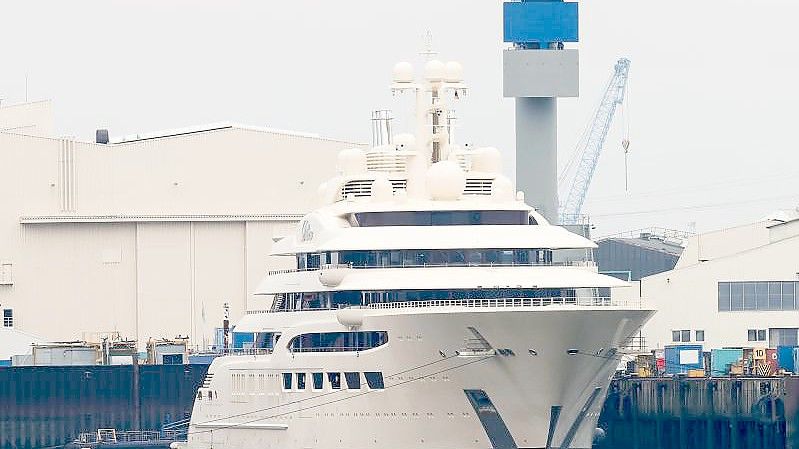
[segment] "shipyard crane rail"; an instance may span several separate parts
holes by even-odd
[[[561,205],[559,214],[561,224],[577,224],[580,219],[581,211],[605,141],[617,107],[623,102],[627,84],[630,62],[627,58],[620,58],[614,66],[614,72],[608,83],[600,103],[595,113],[584,138],[582,148],[578,147],[574,154],[581,154],[580,161],[576,168],[574,177],[565,200]],[[626,138],[621,142],[626,153],[629,142]]]

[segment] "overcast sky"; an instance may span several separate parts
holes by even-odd
[[[223,121],[306,131],[355,141],[370,141],[370,110],[393,106],[388,87],[392,65],[399,60],[415,61],[427,29],[441,58],[462,61],[472,92],[460,110],[459,141],[499,147],[505,156],[505,171],[513,174],[514,152],[513,100],[502,98],[501,41],[501,1],[220,1],[4,1],[0,4],[0,95],[6,104],[24,101],[26,73],[29,99],[53,99],[58,133],[92,140],[95,128],[108,127],[114,136]],[[580,98],[559,100],[560,160],[567,161],[597,102],[615,60],[624,55],[632,60],[627,118],[630,139],[629,192],[624,189],[623,119],[617,115],[584,208],[596,224],[595,236],[652,226],[705,230],[731,226],[761,218],[775,209],[799,206],[799,147],[796,135],[799,98],[798,2],[787,0],[706,0],[698,1],[588,0],[580,2]]]

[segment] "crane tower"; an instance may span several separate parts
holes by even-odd
[[[617,106],[623,103],[628,78],[630,63],[629,59],[621,58],[615,64],[613,73],[587,131],[582,148],[578,147],[577,153],[582,155],[575,171],[574,177],[560,211],[560,224],[574,224],[581,212],[584,201],[594,173]]]

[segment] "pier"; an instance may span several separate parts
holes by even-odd
[[[799,449],[799,377],[737,378],[673,378],[622,378],[613,381],[600,418],[600,425],[605,432],[604,438],[595,445],[600,449]]]

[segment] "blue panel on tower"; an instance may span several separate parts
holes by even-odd
[[[525,1],[521,2],[504,2],[504,41],[518,43],[572,42],[578,42],[578,4],[574,2],[548,1]]]

